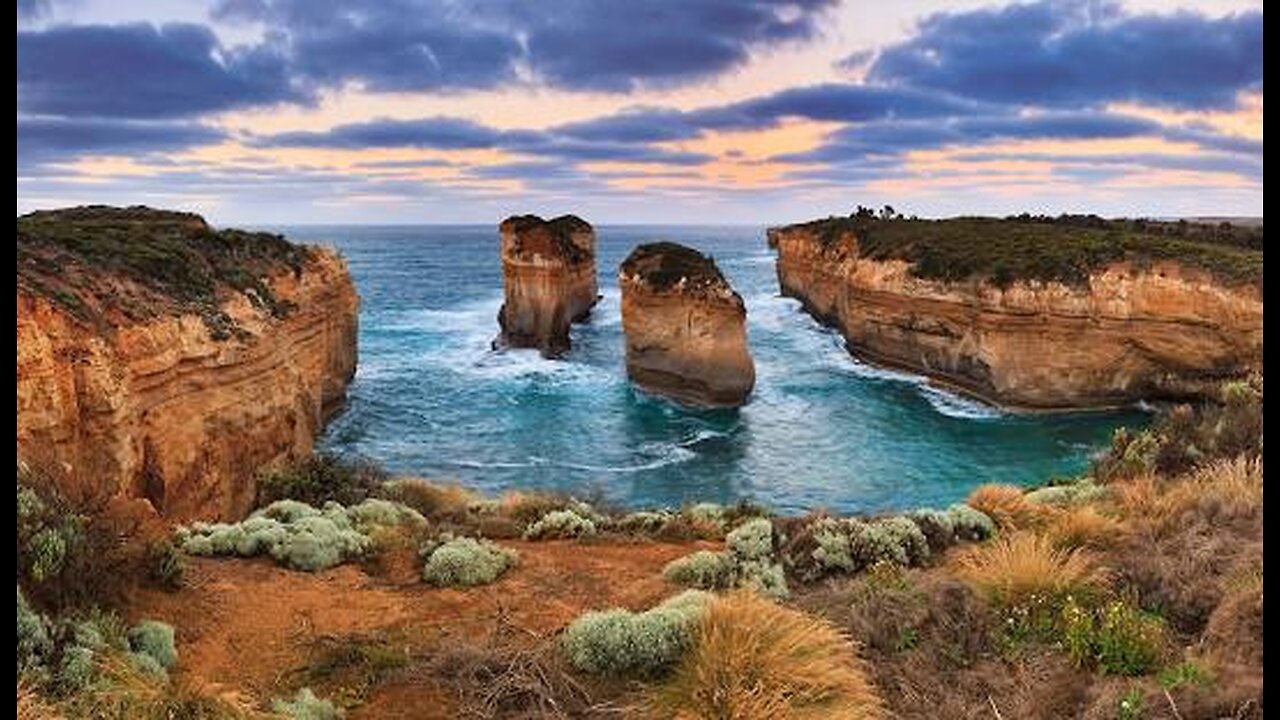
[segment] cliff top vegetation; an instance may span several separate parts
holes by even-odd
[[[712,258],[684,245],[664,241],[640,245],[631,252],[621,265],[621,272],[625,275],[642,277],[647,284],[657,291],[666,291],[684,279],[690,288],[705,287],[709,289],[728,289],[729,285]]]
[[[34,212],[17,218],[17,280],[19,289],[47,298],[83,321],[98,321],[110,312],[122,313],[127,319],[140,320],[171,312],[201,314],[215,338],[229,337],[237,328],[218,306],[228,292],[239,292],[277,317],[290,312],[289,303],[276,300],[264,277],[284,271],[300,272],[312,250],[275,234],[213,229],[198,215],[142,207],[86,206]]]
[[[592,255],[586,248],[580,246],[573,241],[573,233],[593,232],[591,224],[576,215],[562,215],[547,221],[537,215],[513,215],[502,222],[499,228],[512,230],[516,237],[514,249],[517,254],[532,253],[548,253],[563,258],[572,263],[577,263],[591,259]]]
[[[1087,283],[1090,272],[1115,262],[1130,261],[1142,266],[1164,259],[1207,270],[1225,283],[1261,285],[1263,273],[1263,227],[1238,225],[1227,222],[1215,224],[1137,219],[1105,219],[1095,215],[1062,215],[1055,217],[1025,213],[1004,218],[964,217],[935,220],[903,217],[887,207],[878,214],[860,206],[855,213],[798,224],[789,228],[814,230],[826,248],[855,237],[861,254],[875,260],[901,259],[914,263],[913,273],[918,277],[951,281],[986,278],[1003,288],[1018,280],[1058,281],[1078,285]]]

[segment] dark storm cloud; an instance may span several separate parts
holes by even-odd
[[[714,157],[701,153],[683,152],[631,142],[583,140],[568,134],[528,130],[501,131],[466,119],[442,117],[408,120],[383,119],[337,126],[324,132],[292,132],[254,138],[250,143],[261,147],[308,147],[354,149],[379,148],[410,148],[443,150],[500,149],[571,161],[617,161],[692,165],[707,162]],[[586,132],[585,136],[609,137],[609,133]]]
[[[1232,107],[1237,93],[1261,82],[1263,74],[1263,13],[1247,12],[1214,19],[1188,11],[1164,15],[1129,15],[1113,4],[1090,2],[1044,2],[932,15],[920,23],[916,36],[880,51],[867,77],[874,82],[934,89],[986,101],[1019,105],[1092,105],[1123,100],[1186,108]]]
[[[107,119],[20,118],[17,122],[17,150],[19,171],[25,166],[49,162],[72,160],[83,155],[127,154],[134,155],[179,150],[192,146],[216,142],[226,137],[222,131],[199,124],[186,122],[147,122]]]
[[[325,131],[315,132],[302,131],[282,133],[253,139],[250,144],[262,147],[307,147],[352,149],[406,147],[452,150],[490,148],[498,145],[503,136],[500,131],[466,119],[442,117],[406,120],[383,119],[339,125]]]
[[[814,37],[822,11],[835,3],[830,0],[798,0],[790,3],[767,0],[702,0],[695,2],[671,2],[667,0],[633,0],[626,2],[598,2],[590,0],[538,4],[536,12],[527,18],[529,61],[534,72],[552,85],[569,88],[623,91],[642,85],[674,85],[705,78],[743,64],[755,49]]]
[[[173,118],[246,106],[304,99],[290,86],[283,57],[268,48],[228,49],[221,46],[212,32],[202,24],[174,23],[157,27],[149,24],[65,26],[36,31],[20,31],[17,35],[17,93],[19,110],[27,114],[137,118]]]
[[[1012,116],[955,118],[945,120],[877,122],[847,127],[832,134],[824,145],[811,151],[780,156],[779,160],[794,162],[822,162],[835,163],[859,161],[868,156],[900,154],[907,151],[973,144],[998,140],[1076,140],[1124,138],[1158,134],[1162,126],[1153,121],[1108,113],[1060,113],[1029,116]]]
[[[377,91],[457,90],[490,88],[516,81],[519,68],[526,68],[544,84],[567,89],[626,91],[642,85],[674,85],[702,79],[743,64],[753,50],[814,37],[821,12],[834,0],[732,0],[595,2],[590,0],[564,0],[546,3],[496,2],[462,4],[445,0],[382,0],[339,4],[306,0],[225,0],[214,8],[215,19],[261,22],[278,33],[278,42],[289,51],[297,75],[318,84],[334,85],[352,81]]]

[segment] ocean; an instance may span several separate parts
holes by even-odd
[[[841,336],[811,320],[794,300],[781,298],[763,227],[677,226],[603,226],[597,228],[601,300],[587,323],[573,327],[571,353],[564,360],[545,360],[532,350],[491,351],[503,291],[496,225],[476,226],[273,226],[294,240],[335,246],[346,256],[361,298],[359,365],[346,408],[328,426],[318,445],[329,452],[371,458],[393,471],[461,483],[490,493],[510,489],[554,489],[630,507],[672,506],[701,501],[731,503],[747,497],[788,513],[823,508],[843,513],[940,507],[962,500],[972,488],[987,481],[1028,485],[1082,472],[1118,425],[1143,426],[1149,417],[1142,411],[1043,415],[1012,415],[931,387],[919,377],[866,365],[847,353]],[[738,410],[692,410],[634,390],[626,380],[616,270],[635,244],[670,239],[711,254],[747,305],[749,342],[757,367],[757,386],[749,404]]]

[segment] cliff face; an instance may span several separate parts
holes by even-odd
[[[703,406],[738,406],[744,404],[755,383],[754,365],[748,349],[745,326],[746,312],[742,298],[732,289],[711,260],[691,249],[671,243],[656,243],[637,247],[622,265],[619,274],[623,326],[626,339],[626,365],[629,378],[641,388],[691,404]]]
[[[1249,284],[1223,284],[1204,270],[1167,259],[1139,267],[1125,260],[1091,270],[1086,284],[1019,280],[1002,288],[978,279],[950,282],[913,276],[911,263],[903,260],[872,260],[860,255],[857,237],[849,235],[824,243],[811,228],[794,227],[769,229],[768,242],[777,251],[777,272],[783,294],[800,300],[811,314],[841,331],[853,352],[871,360],[921,373],[988,400],[1008,406],[1042,409],[1109,406],[1146,398],[1188,398],[1211,391],[1222,377],[1239,375],[1261,366],[1263,305],[1260,289]]]
[[[598,299],[595,257],[595,234],[590,224],[574,216],[563,216],[547,222],[536,216],[516,216],[503,221],[500,226],[500,247],[504,278],[504,303],[499,313],[500,334],[494,346],[527,347],[538,348],[545,357],[555,357],[570,350],[569,325],[585,319]]]
[[[50,474],[68,495],[80,498],[145,497],[165,516],[177,519],[239,516],[252,506],[255,473],[266,464],[307,456],[327,414],[340,406],[355,369],[358,299],[344,261],[331,251],[301,248],[294,267],[278,266],[255,280],[259,293],[236,293],[218,284],[215,305],[199,312],[180,308],[131,319],[118,304],[124,298],[150,298],[152,308],[163,305],[165,298],[123,275],[75,265],[67,277],[97,281],[98,293],[84,292],[76,299],[64,288],[51,292],[36,291],[50,281],[20,271],[17,298],[17,441],[19,456]],[[191,228],[195,244],[215,235],[200,221]],[[131,230],[145,242],[149,230],[135,225]],[[24,237],[20,218],[19,244],[37,245]]]

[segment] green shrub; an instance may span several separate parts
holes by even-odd
[[[921,509],[910,513],[907,517],[915,523],[925,537],[931,551],[939,552],[954,544],[956,537],[952,516],[946,512],[932,509]]]
[[[757,560],[769,557],[773,551],[773,530],[771,521],[764,518],[755,518],[745,522],[726,535],[726,545],[731,553],[739,560]]]
[[[701,550],[671,561],[664,567],[663,574],[667,580],[683,586],[707,590],[730,588],[734,581],[734,563],[730,556],[726,553]]]
[[[1069,598],[1062,609],[1062,629],[1063,643],[1069,655],[1077,665],[1095,665],[1103,674],[1122,675],[1142,675],[1153,669],[1160,659],[1164,640],[1163,623],[1157,618],[1139,610],[1122,600],[1112,601],[1095,610],[1082,605]]]
[[[955,536],[958,540],[979,541],[988,539],[994,535],[996,530],[994,521],[984,513],[966,504],[956,504],[947,509],[947,514],[951,521]]]
[[[152,543],[148,547],[147,554],[148,578],[159,587],[170,590],[180,589],[184,585],[185,567],[185,559],[181,552],[171,540],[167,539]]]
[[[293,700],[276,699],[272,704],[272,711],[276,713],[295,720],[335,720],[344,717],[344,712],[335,706],[331,701],[318,698],[310,688],[304,687],[299,690]]]
[[[785,573],[781,565],[766,559],[739,560],[735,568],[735,586],[750,589],[767,596],[780,599],[786,599],[789,595],[789,589],[785,577]]]
[[[86,689],[96,678],[95,653],[92,649],[77,645],[65,649],[62,654],[57,674],[56,682],[59,693],[72,694]]]
[[[1089,501],[1100,497],[1106,493],[1106,488],[1097,484],[1090,478],[1085,478],[1077,481],[1039,488],[1026,493],[1025,498],[1030,501],[1042,504],[1061,506],[1067,506]]]
[[[583,672],[621,676],[652,677],[671,667],[682,657],[691,644],[695,624],[710,597],[707,593],[691,590],[673,597],[653,608],[639,613],[620,609],[585,613],[568,626],[561,641],[571,666]]]
[[[1144,696],[1140,688],[1135,686],[1125,692],[1118,704],[1116,716],[1117,720],[1139,720],[1144,717]]]
[[[330,454],[320,453],[293,466],[270,471],[258,477],[257,504],[260,508],[280,500],[293,499],[315,507],[330,501],[349,506],[362,502],[380,488],[387,479],[387,474],[375,464],[361,460],[349,460]]]
[[[167,677],[168,673],[165,667],[151,655],[143,652],[130,651],[125,655],[130,666],[148,675],[158,677]]]
[[[593,535],[596,533],[596,523],[573,510],[565,509],[551,511],[542,516],[539,520],[528,527],[524,534],[525,539],[530,540],[561,538],[574,538]]]
[[[681,512],[690,522],[720,528],[724,526],[726,518],[726,509],[720,504],[705,502],[683,508]]]
[[[412,508],[381,499],[369,499],[348,508],[333,502],[326,503],[321,510],[295,500],[279,500],[257,511],[240,523],[197,523],[178,531],[177,542],[186,553],[197,555],[250,557],[266,553],[283,566],[306,571],[323,570],[364,555],[375,545],[369,535],[379,528],[403,525],[418,528],[425,526],[426,520]]]
[[[854,518],[839,518],[824,517],[816,519],[809,527],[808,531],[815,547],[810,551],[810,557],[815,565],[811,580],[826,574],[851,573],[861,570],[862,564],[854,555],[852,539],[860,534],[865,526],[863,522]]]
[[[424,548],[426,560],[423,571],[424,581],[436,586],[474,586],[493,582],[510,568],[518,564],[518,553],[511,549],[502,547],[490,541],[463,537],[449,539],[430,548]]]
[[[748,560],[733,552],[715,552],[702,550],[672,561],[663,570],[664,577],[671,582],[684,586],[704,590],[718,590],[738,587],[749,588],[766,595],[779,598],[788,597],[789,591],[782,566],[770,560],[768,556]]]
[[[1157,680],[1162,687],[1170,690],[1182,687],[1203,687],[1213,683],[1213,676],[1205,667],[1197,663],[1189,661],[1184,661],[1165,668],[1158,673]]]
[[[881,561],[891,561],[903,565],[919,564],[929,557],[929,548],[927,539],[914,522],[904,517],[891,517],[878,520],[865,524],[858,535],[850,539],[855,558],[864,566]]]
[[[665,510],[658,511],[640,511],[627,514],[620,519],[617,524],[618,529],[624,532],[633,533],[654,534],[660,532],[665,528],[675,519],[675,515]]]
[[[178,657],[175,641],[175,632],[172,626],[162,622],[153,620],[144,620],[128,630],[128,642],[132,651],[150,656],[162,667],[167,670],[172,668],[176,665]]]
[[[53,645],[50,635],[50,624],[47,618],[29,605],[20,587],[17,587],[17,617],[16,662],[19,673],[38,670],[42,665],[46,657],[52,653]]]

